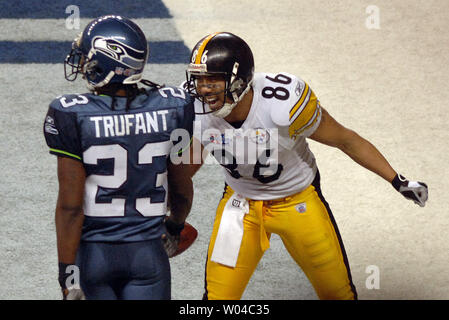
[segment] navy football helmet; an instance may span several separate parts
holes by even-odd
[[[192,51],[189,64],[187,70],[187,75],[186,89],[203,103],[203,111],[196,114],[203,114],[212,113],[217,116],[225,118],[249,90],[254,77],[254,60],[252,52],[247,43],[239,37],[229,32],[215,32],[201,39],[195,46]],[[210,110],[205,102],[205,98],[196,93],[196,78],[200,76],[207,76],[210,75],[220,75],[224,77],[225,83],[225,96],[231,99],[232,103],[226,103],[219,109],[214,111]]]
[[[90,22],[77,39],[73,42],[71,51],[65,60],[65,78],[70,81],[74,81],[80,72],[88,82],[88,87],[93,90],[112,83],[121,84],[135,84],[141,80],[144,68],[147,62],[149,53],[149,47],[145,36],[141,29],[132,21],[124,17],[113,15],[106,15],[98,18]]]

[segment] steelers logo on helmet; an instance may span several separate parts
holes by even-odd
[[[188,67],[186,72],[187,82],[186,86],[189,93],[193,95],[202,102],[202,111],[196,114],[207,114],[211,113],[216,116],[222,117],[226,117],[249,90],[254,76],[254,60],[251,50],[245,41],[239,37],[231,33],[225,32],[216,32],[206,36],[199,41],[193,49],[190,59],[191,62]],[[203,94],[199,88],[199,81],[205,77],[210,77],[221,78],[224,82],[224,88],[220,91],[214,91],[209,87],[213,93]],[[221,94],[223,95],[223,100],[219,108],[211,108],[211,103],[217,104],[214,98]]]

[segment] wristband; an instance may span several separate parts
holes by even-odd
[[[172,221],[171,219],[167,218],[165,221],[165,225],[168,232],[172,235],[179,235],[184,228],[184,222],[180,224],[178,224]]]
[[[406,181],[406,178],[399,174],[396,174],[396,175],[391,183],[394,188],[398,191],[403,182]]]
[[[66,282],[67,278],[72,274],[66,272],[68,267],[74,264],[69,264],[63,263],[59,262],[61,263],[58,263],[58,273],[59,273],[58,277],[58,281],[62,289],[67,289]]]

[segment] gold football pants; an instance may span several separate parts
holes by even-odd
[[[320,299],[357,299],[357,294],[352,281],[349,267],[342,241],[328,205],[322,196],[319,184],[319,172],[315,180],[310,186],[300,193],[282,199],[266,201],[249,200],[249,213],[245,215],[243,223],[243,238],[235,267],[229,267],[210,260],[225,204],[234,192],[229,186],[226,187],[224,195],[218,206],[209,247],[205,278],[205,291],[204,299],[219,300],[235,300],[240,299],[252,275],[269,244],[269,240],[272,233],[278,234],[289,253],[308,278]]]

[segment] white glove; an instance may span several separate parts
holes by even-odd
[[[164,234],[162,239],[163,241],[164,248],[169,258],[173,257],[176,252],[177,251],[180,238],[180,236],[179,235],[175,236],[167,232],[168,233]]]
[[[182,230],[184,227],[184,223],[180,224],[177,224],[174,222],[169,218],[168,217],[165,221],[165,223],[166,231],[162,238],[163,244],[169,258],[173,257],[177,251],[180,239],[180,234]]]
[[[403,175],[397,174],[392,182],[393,187],[407,199],[411,200],[415,203],[424,208],[426,202],[428,198],[428,188],[426,184],[422,182],[416,181],[411,181],[407,180]]]
[[[86,300],[84,293],[83,293],[82,289],[74,287],[70,287],[68,288],[63,290],[63,300]]]

